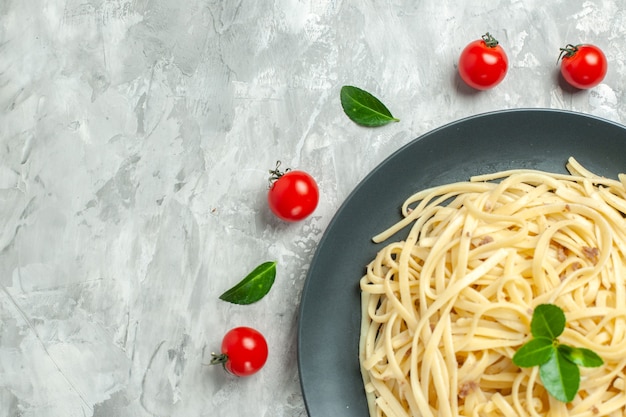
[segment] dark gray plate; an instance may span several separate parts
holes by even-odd
[[[366,401],[359,368],[358,349],[360,318],[360,298],[358,284],[367,264],[382,246],[371,243],[371,237],[400,219],[399,207],[407,196],[421,189],[453,181],[466,180],[472,175],[514,168],[531,168],[565,173],[566,158],[573,156],[587,168],[598,174],[616,178],[618,173],[626,172],[626,127],[587,115],[556,110],[518,109],[478,115],[452,123],[426,134],[406,145],[383,162],[364,179],[349,196],[333,218],[320,242],[310,267],[301,298],[298,335],[298,361],[301,385],[309,417],[363,417],[368,415]],[[404,236],[407,231],[401,231],[398,237]]]

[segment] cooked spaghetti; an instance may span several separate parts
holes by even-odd
[[[368,266],[360,282],[362,298],[362,321],[360,347],[360,364],[371,416],[415,417],[478,416],[626,416],[626,175],[617,180],[596,176],[571,157],[567,163],[568,175],[532,170],[512,170],[474,177],[467,181],[434,187],[414,194],[402,206],[403,219],[373,239],[382,242],[409,225],[410,229],[404,241],[389,243]],[[605,362],[600,368],[581,368],[581,385],[574,400],[565,404],[552,398],[540,383],[538,367],[518,368],[510,358],[530,337],[530,322],[534,306],[544,303],[557,304],[565,313],[568,322],[559,342],[594,350]]]

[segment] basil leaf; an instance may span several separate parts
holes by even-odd
[[[258,266],[236,285],[222,294],[219,298],[230,303],[244,305],[251,304],[258,301],[268,293],[274,283],[276,272],[276,261],[270,261],[261,264]]]
[[[534,337],[545,337],[554,340],[564,331],[566,319],[564,313],[558,306],[551,304],[541,304],[535,308],[533,314],[531,322],[531,332]]]
[[[584,348],[580,348],[574,347],[567,345],[559,345],[558,350],[561,355],[573,363],[580,366],[589,367],[599,367],[604,363],[600,356],[591,350]]]
[[[342,86],[340,94],[341,104],[345,113],[351,120],[360,125],[370,127],[376,127],[385,125],[391,122],[397,122],[400,120],[393,117],[391,113],[381,101],[370,93],[354,86]]]
[[[580,382],[580,372],[578,366],[569,360],[556,349],[554,349],[549,360],[540,366],[539,372],[541,381],[548,392],[556,399],[562,402],[569,402],[574,398],[579,388]]]
[[[535,308],[531,322],[531,333],[535,337],[523,345],[512,357],[512,362],[521,367],[530,367],[539,365],[540,378],[547,392],[556,399],[563,402],[569,402],[573,400],[580,386],[580,371],[579,366],[592,367],[598,367],[604,363],[601,357],[589,349],[560,344],[557,339],[564,331],[566,318],[562,309],[552,304],[542,304]]]
[[[541,337],[532,339],[523,345],[514,355],[512,359],[514,364],[521,367],[529,367],[541,365],[549,360],[555,348],[553,340]]]

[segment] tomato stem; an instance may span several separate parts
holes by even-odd
[[[568,44],[563,48],[560,48],[560,52],[561,51],[557,60],[557,64],[561,59],[565,58],[569,58],[575,55],[578,51],[578,49],[580,45],[576,45]]]
[[[488,31],[486,34],[482,36],[482,39],[488,47],[492,48],[497,46],[499,44],[498,40],[493,37]]]
[[[268,180],[270,189],[273,184],[276,181],[281,177],[287,172],[291,170],[288,168],[283,172],[279,169],[281,162],[282,161],[278,160],[274,169],[273,170],[269,170],[270,176]]]
[[[227,355],[222,353],[222,354],[211,353],[212,357],[211,362],[210,360],[210,365],[215,365],[220,364],[224,365],[228,360],[228,356]]]

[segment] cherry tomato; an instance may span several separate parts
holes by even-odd
[[[458,66],[459,73],[464,82],[475,89],[484,90],[494,87],[504,79],[508,69],[508,59],[506,53],[493,36],[487,33],[480,40],[476,40],[468,44],[461,53]]]
[[[576,46],[569,44],[565,48],[561,48],[561,63],[560,70],[563,77],[570,85],[580,89],[586,89],[591,88],[599,84],[604,78],[607,72],[608,64],[605,56],[601,49],[594,45],[586,44]]]
[[[221,348],[221,354],[218,355],[214,354],[210,364],[222,364],[227,371],[234,375],[243,377],[251,375],[259,371],[265,365],[268,355],[268,345],[263,335],[255,329],[248,327],[236,327],[227,332],[223,338]]]
[[[277,163],[276,169],[271,171],[272,177],[270,177],[270,188],[268,194],[268,203],[271,210],[276,216],[283,220],[292,222],[302,220],[311,214],[317,206],[319,199],[319,192],[317,184],[313,177],[304,171],[292,170],[287,170],[284,174],[278,170],[280,163]]]

